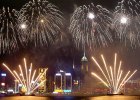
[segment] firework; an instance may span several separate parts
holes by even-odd
[[[62,23],[63,19],[62,14],[55,5],[52,4],[45,0],[32,0],[34,1],[29,1],[28,3],[24,5],[20,11],[20,15],[18,19],[20,21],[20,25],[22,29],[23,34],[27,34],[26,35],[29,41],[30,42],[34,43],[35,46],[40,45],[48,45],[54,41],[56,37],[60,32],[61,31]]]
[[[30,94],[34,92],[34,90],[35,90],[46,81],[47,80],[45,80],[38,84],[39,81],[41,77],[45,74],[46,74],[47,69],[45,69],[43,73],[39,73],[39,75],[36,75],[36,70],[33,71],[32,64],[31,62],[29,69],[28,67],[27,69],[27,63],[25,57],[24,60],[24,69],[26,70],[23,70],[21,65],[19,65],[19,69],[20,73],[19,71],[20,74],[18,74],[18,72],[14,70],[13,72],[7,65],[3,63],[3,65],[12,75],[15,79],[16,80],[21,84],[22,84],[22,90],[23,88],[26,94]]]
[[[113,26],[117,34],[117,38],[118,36],[119,38],[122,42],[123,43],[125,43],[125,45],[130,44],[131,44],[132,47],[137,47],[135,46],[139,45],[140,41],[139,42],[140,35],[139,37],[140,33],[140,27],[139,29],[140,23],[140,10],[139,12],[140,6],[140,1],[137,2],[136,0],[121,0],[123,1],[119,2],[113,14]]]
[[[106,86],[111,90],[111,93],[116,94],[120,93],[120,91],[121,91],[123,87],[130,78],[135,74],[137,70],[136,70],[132,73],[130,75],[130,71],[127,72],[126,75],[123,75],[123,71],[121,69],[122,62],[120,61],[119,65],[118,63],[119,67],[117,69],[117,54],[115,54],[114,64],[113,69],[110,65],[110,67],[108,67],[104,57],[102,54],[101,57],[102,59],[104,64],[104,68],[103,69],[94,57],[92,57],[92,59],[100,70],[102,74],[105,79],[101,78],[100,76],[95,73],[92,72],[91,74],[95,76],[97,78]]]
[[[84,46],[94,47],[98,45],[101,46],[107,46],[108,42],[110,42],[112,41],[112,37],[111,36],[109,27],[111,23],[110,12],[105,8],[99,5],[95,6],[94,4],[90,4],[92,5],[84,6],[86,5],[78,7],[73,14],[70,20],[70,25],[69,29],[71,34],[72,34],[75,44],[79,47],[79,44],[82,44]]]
[[[8,8],[4,8],[4,6],[1,10],[0,8],[0,53],[10,53],[12,51],[17,50],[22,39],[21,40],[21,36],[18,32],[18,12],[16,10]]]

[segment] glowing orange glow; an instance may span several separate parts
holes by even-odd
[[[25,71],[23,71],[21,65],[19,65],[19,69],[20,73],[19,75],[15,70],[13,71],[5,64],[3,62],[3,66],[12,74],[16,81],[17,79],[19,83],[22,84],[23,88],[22,89],[26,94],[30,94],[31,93],[35,91],[33,90],[35,90],[42,84],[47,80],[42,81],[40,84],[37,84],[40,78],[46,73],[47,69],[45,69],[43,73],[39,74],[36,78],[36,71],[35,69],[32,74],[32,70],[32,63],[31,63],[29,68],[27,68],[27,65],[25,57],[24,60],[24,65]],[[23,73],[24,72],[26,73]]]
[[[132,72],[128,71],[126,74],[126,75],[123,76],[123,71],[121,69],[122,61],[119,62],[119,68],[117,68],[117,54],[115,53],[114,65],[112,69],[111,65],[110,67],[106,67],[108,66],[103,55],[101,55],[101,57],[103,61],[105,70],[103,69],[101,65],[99,65],[99,64],[95,58],[93,56],[92,59],[100,70],[105,79],[105,80],[98,75],[92,72],[91,74],[93,75],[98,79],[106,86],[110,89],[113,94],[118,94],[122,89],[123,85],[125,85],[128,80],[138,71],[136,69],[131,75],[130,73]]]

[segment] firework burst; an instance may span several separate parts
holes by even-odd
[[[34,92],[39,86],[43,84],[46,80],[42,81],[39,85],[38,83],[41,78],[41,76],[42,78],[44,74],[46,74],[47,69],[45,69],[43,73],[39,73],[39,75],[36,75],[36,70],[33,71],[32,64],[31,62],[29,69],[28,67],[27,69],[27,63],[25,57],[24,60],[24,69],[26,70],[23,70],[21,65],[19,65],[19,72],[18,72],[14,70],[12,71],[4,62],[3,65],[12,75],[15,79],[16,80],[21,84],[22,84],[23,93],[24,91],[26,95],[27,94],[30,94]]]
[[[95,6],[94,4],[90,4],[92,5],[84,6],[86,5],[78,7],[73,14],[70,21],[70,25],[69,29],[71,34],[72,34],[75,44],[79,47],[79,44],[82,44],[82,46],[86,46],[86,45],[90,47],[94,47],[98,45],[101,46],[107,46],[108,42],[111,42],[112,40],[112,38],[110,32],[109,27],[111,23],[110,12],[106,9],[99,5]]]
[[[121,60],[119,64],[118,65],[118,69],[117,66],[117,54],[115,54],[114,65],[113,69],[111,66],[109,68],[108,66],[103,55],[101,55],[102,61],[103,59],[104,67],[104,68],[100,66],[100,65],[94,57],[92,57],[92,59],[100,70],[102,74],[105,79],[103,79],[103,78],[99,76],[95,73],[92,72],[91,74],[95,76],[97,78],[106,86],[110,89],[112,94],[117,94],[121,92],[119,91],[121,91],[123,87],[130,78],[135,74],[137,70],[136,70],[132,73],[130,75],[130,71],[127,72],[126,75],[123,75],[123,70],[121,68],[122,63]]]
[[[18,12],[16,10],[12,9],[12,10],[8,8],[6,8],[2,7],[4,8],[0,9],[0,53],[8,53],[6,52],[11,53],[9,52],[14,51],[18,49],[19,45],[19,43],[23,42],[22,41],[20,33],[18,31]]]
[[[140,39],[140,15],[139,17],[140,13],[140,1],[137,2],[136,0],[122,0],[122,1],[118,3],[117,7],[116,7],[114,12],[113,15],[114,19],[113,17],[113,27],[114,27],[117,34],[117,38],[118,36],[120,40],[126,45],[127,43],[131,44],[132,47],[136,46],[140,44],[139,37]]]
[[[35,46],[40,45],[48,45],[53,42],[54,42],[56,36],[60,33],[63,19],[62,14],[55,5],[52,4],[45,0],[33,0],[24,5],[20,11],[20,14],[19,19],[21,28],[23,28],[23,33],[26,34],[27,37],[29,41],[34,43]]]

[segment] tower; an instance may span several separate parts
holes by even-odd
[[[81,69],[82,73],[87,73],[88,71],[88,60],[86,56],[85,57],[85,52],[84,55],[81,60]]]
[[[86,56],[85,57],[85,53],[84,51],[84,55],[81,60],[81,66],[80,79],[80,92],[85,92],[85,90],[87,86],[87,82],[85,81],[86,77],[88,74],[88,60]]]

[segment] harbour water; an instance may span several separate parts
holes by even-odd
[[[140,100],[140,96],[127,96],[121,95],[123,96],[119,95],[114,95],[116,96],[97,96],[93,97],[83,96],[84,97],[80,96],[60,96],[50,97],[46,97],[32,96],[14,96],[4,97],[0,97],[0,100]]]

